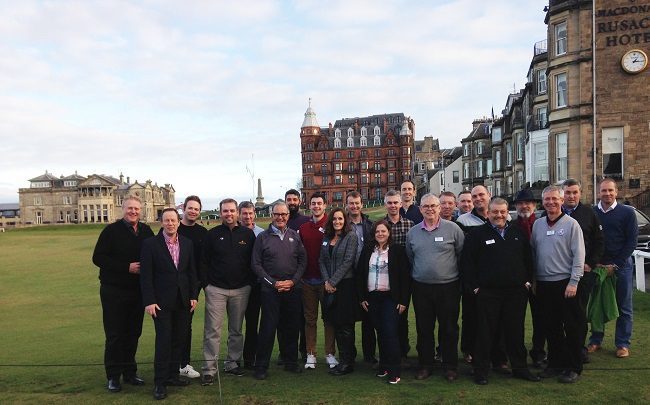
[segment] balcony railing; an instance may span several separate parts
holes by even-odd
[[[547,52],[547,40],[541,40],[543,41],[539,41],[534,44],[534,56],[536,56]]]

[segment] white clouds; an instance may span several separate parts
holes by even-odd
[[[139,2],[15,2],[3,7],[0,25],[0,129],[2,159],[0,166],[4,177],[9,174],[16,189],[47,168],[67,173],[80,169],[117,175],[119,171],[138,173],[159,182],[173,182],[179,193],[251,194],[244,161],[254,154],[267,199],[275,199],[287,187],[293,187],[300,175],[299,128],[310,96],[322,126],[342,117],[402,111],[416,120],[419,139],[426,134],[440,137],[442,146],[451,146],[469,132],[472,119],[501,108],[514,81],[521,88],[531,56],[533,43],[545,37],[541,0],[479,2],[467,0],[439,2],[314,1],[278,2],[191,1],[182,3],[153,1]],[[16,196],[1,189],[0,201],[15,201]],[[172,169],[167,168],[172,159],[179,159]]]

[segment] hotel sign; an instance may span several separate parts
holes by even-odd
[[[605,46],[609,47],[645,44],[650,43],[650,4],[637,4],[635,0],[630,0],[627,6],[598,9],[595,10],[596,22],[596,29],[598,34],[605,34]],[[606,0],[601,3],[611,3]]]

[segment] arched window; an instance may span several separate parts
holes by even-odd
[[[348,136],[348,137],[353,136],[354,132],[353,134],[353,130],[352,128],[348,128],[347,132]]]
[[[335,137],[339,137],[341,136],[341,132],[339,128],[338,127],[335,131]]]
[[[367,129],[365,127],[365,126],[361,128],[361,136],[366,136],[367,134]]]
[[[360,146],[363,147],[367,146],[367,138],[364,136],[363,135],[360,139]]]
[[[380,137],[379,135],[375,135],[374,138],[374,146],[380,146]]]
[[[334,141],[334,148],[341,148],[341,139],[339,138],[335,138]]]
[[[380,134],[380,130],[379,126],[375,126],[373,132],[375,133],[372,133],[376,136]]]
[[[354,139],[352,137],[348,137],[350,138],[347,138],[347,147],[354,147]]]

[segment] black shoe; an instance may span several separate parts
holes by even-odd
[[[512,374],[507,364],[503,363],[504,364],[499,364],[493,367],[493,371],[496,373],[504,375],[508,375]]]
[[[368,357],[364,357],[364,362],[371,364],[377,364],[378,362],[378,361],[374,356],[370,356]]]
[[[236,367],[228,370],[224,370],[225,373],[231,375],[239,377],[243,376],[246,374],[244,370],[243,369],[239,367]]]
[[[244,365],[244,367],[242,368],[249,370],[254,370],[254,362],[246,362],[245,360]]]
[[[483,375],[478,375],[478,374],[474,376],[474,382],[478,385],[487,385],[488,383],[487,377],[486,377]]]
[[[560,370],[549,368],[548,367],[542,371],[543,372],[539,373],[539,377],[543,379],[546,378],[552,378],[557,376],[560,374]]]
[[[545,367],[547,363],[546,360],[546,359],[541,358],[543,359],[537,359],[532,361],[532,363],[533,367],[541,369]]]
[[[558,381],[562,383],[573,383],[577,382],[579,378],[579,374],[573,371],[566,371],[558,377]]]
[[[417,373],[415,377],[416,380],[424,380],[430,377],[431,373],[431,371],[427,368],[421,368]]]
[[[452,382],[456,381],[458,378],[458,376],[457,371],[453,370],[447,370],[444,375],[446,380],[451,383]]]
[[[136,386],[140,386],[145,385],[145,381],[137,375],[132,375],[134,376],[124,377],[123,379],[124,383],[125,383]]]
[[[259,368],[255,370],[253,377],[257,380],[265,380],[267,377],[267,371],[264,369]]]
[[[329,374],[333,375],[338,376],[349,374],[353,372],[354,371],[353,366],[344,364],[339,364],[339,365],[329,370]]]
[[[166,386],[174,386],[181,387],[190,385],[190,381],[188,380],[182,379],[178,377],[173,377],[168,379],[162,383]]]
[[[153,398],[156,400],[161,400],[166,398],[167,396],[167,390],[165,386],[163,385],[155,385],[153,392]]]
[[[119,378],[110,378],[108,381],[107,388],[109,392],[115,393],[120,392],[122,388]]]
[[[513,372],[513,377],[520,379],[521,379],[532,382],[537,382],[541,381],[541,376],[532,374],[529,370],[525,370],[523,371],[517,371]]]
[[[286,371],[291,373],[298,374],[302,373],[303,369],[303,367],[301,367],[297,364],[285,364],[284,369]]]

